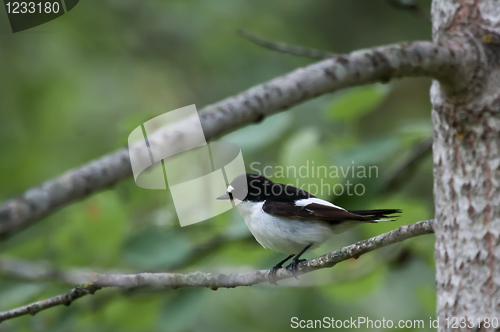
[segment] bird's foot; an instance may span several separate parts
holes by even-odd
[[[297,267],[299,263],[306,261],[306,259],[293,259],[291,263],[285,268],[290,271],[291,271],[294,277],[298,280],[297,273]]]
[[[268,280],[270,284],[272,284],[277,285],[276,276],[278,270],[282,268],[282,263],[278,263],[280,264],[275,265],[270,271],[268,275]]]
[[[288,256],[288,257],[281,261],[272,268],[268,275],[268,280],[270,284],[274,284],[277,285],[276,278],[277,271],[282,268],[282,265],[287,261],[295,255],[292,254]]]

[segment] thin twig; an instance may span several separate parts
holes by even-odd
[[[246,31],[240,29],[237,32],[239,35],[252,42],[269,50],[290,54],[298,56],[302,56],[317,59],[323,59],[332,57],[337,54],[333,53],[316,49],[303,47],[301,46],[289,45],[283,42],[277,42],[264,39]]]
[[[5,320],[14,318],[26,315],[31,315],[33,316],[39,312],[56,306],[62,305],[69,306],[73,301],[82,297],[89,294],[93,294],[101,288],[93,284],[84,284],[78,286],[67,293],[51,298],[33,303],[26,306],[20,307],[6,312],[0,313],[0,322]]]
[[[72,301],[105,287],[118,287],[128,289],[147,286],[161,288],[169,287],[175,289],[182,287],[205,287],[215,290],[219,288],[232,288],[240,286],[249,286],[267,281],[270,270],[258,270],[253,272],[246,273],[213,275],[209,273],[197,272],[187,274],[171,273],[146,273],[125,275],[121,274],[96,274],[92,276],[88,283],[79,286],[65,294],[15,309],[0,313],[0,322],[9,319],[29,314],[33,315],[40,311],[59,305],[69,305]],[[351,245],[299,264],[298,269],[299,275],[316,270],[332,267],[338,263],[351,258],[357,258],[366,253],[394,243],[400,242],[409,238],[433,232],[433,220],[426,220],[414,224],[402,226],[395,230]],[[276,280],[291,278],[293,274],[284,268],[277,271]]]

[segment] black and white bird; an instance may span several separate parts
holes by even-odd
[[[293,274],[297,279],[297,266],[300,261],[300,257],[307,249],[318,247],[334,234],[343,232],[360,223],[394,220],[389,215],[402,212],[398,209],[387,209],[348,211],[327,201],[320,199],[305,191],[292,186],[276,183],[262,176],[248,173],[236,177],[229,186],[225,194],[216,199],[229,199],[234,200],[238,211],[244,219],[249,229],[255,238],[263,247],[289,255],[288,257],[274,266],[269,275],[270,281],[274,283],[274,276],[286,261],[294,257],[287,269],[291,269]]]

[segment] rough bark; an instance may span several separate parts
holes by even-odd
[[[432,116],[434,124],[434,187],[436,218],[436,242],[435,246],[437,297],[437,314],[440,320],[440,331],[456,330],[445,321],[454,317],[467,320],[466,330],[494,330],[483,323],[495,317],[500,319],[500,159],[500,6],[500,2],[495,0],[434,0],[432,11],[434,41],[455,40],[476,54],[478,61],[468,63],[465,69],[465,85],[458,85],[452,90],[435,81],[431,89],[431,98],[433,106]]]

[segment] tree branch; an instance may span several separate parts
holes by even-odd
[[[232,288],[240,286],[249,286],[267,281],[270,270],[259,270],[249,273],[212,275],[211,273],[196,272],[187,274],[169,273],[145,273],[124,275],[120,274],[97,274],[91,275],[88,283],[79,286],[67,293],[15,309],[0,313],[0,322],[9,319],[29,314],[33,315],[40,311],[59,305],[69,305],[72,301],[105,287],[135,288],[145,286],[162,288],[169,287],[175,289],[181,287],[205,287],[215,290],[219,288]],[[433,220],[426,220],[414,224],[401,226],[397,229],[351,245],[299,264],[298,269],[299,275],[316,270],[332,267],[336,264],[351,258],[356,258],[371,251],[417,236],[433,233]],[[293,274],[284,268],[277,271],[276,280],[291,278]]]
[[[52,298],[36,302],[29,305],[17,308],[6,312],[0,313],[0,322],[5,320],[23,316],[28,314],[33,316],[40,311],[44,310],[60,305],[64,305],[69,306],[73,301],[82,297],[89,294],[94,294],[94,292],[100,289],[100,288],[92,284],[88,284],[84,285],[81,285],[73,289],[69,292]]]
[[[240,29],[236,32],[241,36],[257,45],[258,45],[267,49],[273,51],[290,54],[298,56],[302,56],[317,59],[323,59],[332,57],[336,55],[336,54],[312,48],[308,48],[300,46],[289,45],[283,42],[277,42],[266,40],[246,31]]]
[[[199,113],[201,124],[207,140],[211,140],[249,124],[262,121],[266,117],[323,94],[329,93],[342,88],[378,82],[387,82],[393,78],[415,76],[426,76],[441,80],[444,86],[459,88],[456,84],[466,84],[465,69],[480,65],[475,48],[463,42],[448,41],[440,43],[423,42],[403,43],[357,51],[352,53],[333,57],[297,70],[254,87],[242,93],[206,107]],[[146,152],[137,145],[133,145],[128,149],[122,149],[28,190],[20,196],[0,205],[0,237],[4,238],[37,221],[66,204],[85,197],[94,192],[111,186],[132,174],[129,153],[142,155]],[[182,143],[196,127],[197,118],[189,118],[172,125],[162,127],[148,137],[152,151],[161,147],[170,147],[173,155],[183,149]]]

